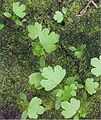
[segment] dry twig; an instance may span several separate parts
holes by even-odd
[[[91,5],[92,3],[95,8],[99,8],[98,7],[94,0],[90,0],[86,6],[85,5],[84,9],[83,9],[79,12],[80,13],[75,16],[82,16],[86,13],[87,9],[90,7],[90,3]]]

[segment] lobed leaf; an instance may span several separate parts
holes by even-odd
[[[56,19],[57,23],[61,23],[63,20],[63,16],[62,12],[58,11],[56,11],[54,17],[53,17],[55,21]]]
[[[96,58],[96,57],[91,59],[91,65],[95,68],[92,68],[91,73],[92,71],[92,75],[93,73],[96,77],[101,76],[101,54],[99,58],[100,59]]]
[[[80,107],[80,100],[74,99],[76,98],[71,98],[70,102],[66,101],[63,102],[62,101],[61,106],[64,110],[61,112],[64,117],[66,118],[70,118],[75,115],[78,110]]]
[[[98,82],[94,82],[94,79],[92,78],[87,78],[85,85],[85,88],[90,95],[94,94],[95,92],[96,94],[96,89],[97,89],[99,85]]]
[[[47,53],[50,53],[56,49],[56,44],[59,40],[59,35],[54,32],[51,32],[49,35],[50,30],[47,28],[46,28],[42,30],[39,35],[40,42],[43,47]]]
[[[33,40],[39,37],[39,33],[40,33],[42,29],[42,25],[37,22],[33,25],[28,25],[28,27],[27,28],[29,33],[28,36]]]
[[[30,84],[35,86],[35,88],[40,89],[41,87],[40,83],[43,78],[40,73],[34,73],[30,75],[29,78],[29,82]]]
[[[37,119],[38,117],[38,115],[43,114],[45,110],[43,106],[41,106],[42,102],[42,100],[40,98],[36,97],[32,98],[32,99],[29,104],[28,109],[28,114],[29,118]]]
[[[49,91],[53,89],[60,84],[66,74],[66,70],[61,67],[61,66],[58,65],[54,67],[54,70],[53,68],[49,66],[42,69],[42,73],[41,74],[45,79],[42,80],[40,84],[43,86],[41,87],[44,87],[46,91]]]
[[[27,7],[23,4],[20,5],[20,2],[14,2],[13,5],[13,11],[15,14],[16,15],[21,18],[25,18],[23,17],[27,14],[24,12],[26,8]]]

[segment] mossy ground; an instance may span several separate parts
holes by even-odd
[[[48,27],[50,27],[52,31],[55,31],[60,34],[60,42],[57,46],[57,50],[50,55],[47,55],[46,60],[48,65],[53,65],[53,66],[58,64],[63,66],[67,71],[67,76],[74,75],[76,74],[74,73],[80,74],[80,75],[82,82],[82,84],[86,77],[92,77],[89,73],[91,68],[90,63],[90,59],[94,57],[98,57],[100,53],[100,38],[99,40],[100,33],[99,22],[100,24],[99,15],[99,10],[95,9],[92,5],[91,9],[83,16],[81,17],[75,17],[75,14],[82,9],[82,8],[85,4],[86,0],[84,1],[75,2],[75,6],[72,1],[69,5],[66,0],[62,1],[63,0],[19,0],[27,6],[27,14],[26,18],[28,21],[28,23],[33,23],[36,21],[40,22],[43,26]],[[22,28],[16,26],[11,20],[3,18],[0,16],[0,20],[4,22],[5,23],[5,27],[4,29],[0,31],[0,87],[0,119],[3,118],[10,118],[8,119],[15,118],[20,118],[21,112],[22,112],[18,102],[19,98],[19,93],[23,91],[27,94],[29,98],[36,95],[41,97],[48,96],[44,93],[40,95],[40,94],[35,91],[31,90],[31,89],[28,83],[28,76],[33,72],[38,71],[39,67],[38,58],[34,56],[33,56],[30,43],[30,40],[27,35],[26,27]],[[78,67],[74,60],[69,57],[65,52],[63,48],[69,53],[68,48],[68,44],[75,46],[77,46],[83,44],[83,43],[87,45],[87,47],[85,53],[85,58],[79,65],[79,69]],[[90,95],[88,99],[91,99],[91,103],[87,118],[92,119],[97,119],[99,118],[100,110],[100,92],[97,92],[96,94],[91,97]],[[53,19],[53,15],[56,10],[61,10],[62,6],[67,6],[68,8],[68,13],[65,17],[63,22],[60,24],[56,23]],[[1,0],[0,7],[0,11],[1,15],[4,11],[11,11],[12,13],[12,4],[14,0]],[[42,118],[62,118],[58,112],[53,110],[48,112],[43,116],[40,117]],[[68,16],[72,16],[73,22],[69,22],[68,20]],[[62,43],[63,49],[61,46]]]

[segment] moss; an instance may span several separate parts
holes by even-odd
[[[75,14],[82,8],[85,3],[81,1],[80,3],[76,2],[77,3],[71,2],[69,5],[66,1],[68,0],[60,1],[61,2],[54,0],[23,0],[25,1],[20,0],[21,2],[26,4],[27,8],[27,14],[26,18],[28,22],[29,23],[33,23],[36,21],[40,22],[44,27],[49,27],[53,31],[55,31],[60,34],[60,42],[56,51],[51,54],[46,56],[46,61],[48,65],[53,65],[53,66],[58,64],[63,66],[67,71],[67,77],[72,75],[79,74],[81,79],[79,80],[83,83],[84,79],[87,77],[93,77],[90,73],[90,60],[91,58],[96,56],[98,57],[100,53],[100,44],[99,36],[100,32],[99,25],[99,12],[95,8],[91,8],[84,16],[79,18],[75,17]],[[8,105],[10,109],[15,108],[12,110],[17,111],[19,111],[19,109],[21,109],[18,105],[19,94],[22,90],[23,91],[27,94],[29,99],[34,96],[38,96],[42,98],[46,97],[47,99],[48,93],[46,95],[46,93],[39,91],[38,93],[35,89],[34,92],[30,86],[29,87],[28,80],[28,76],[33,72],[38,71],[39,67],[38,58],[34,56],[33,56],[30,43],[30,39],[28,38],[26,29],[17,27],[14,23],[10,20],[6,19],[5,22],[6,26],[5,27],[1,32],[0,30],[0,62],[1,60],[0,69],[0,75],[1,73],[0,82],[1,86],[0,91],[0,102],[1,100],[0,107],[1,110],[1,107],[6,108]],[[80,62],[76,59],[77,58],[73,59],[69,56],[73,56],[68,49],[68,44],[76,46],[75,47],[84,43],[88,46],[87,47],[85,51],[85,57],[83,61]],[[92,103],[89,110],[88,118],[91,119],[95,118],[99,118],[99,110],[100,112],[98,105],[100,104],[99,97],[99,93],[98,93],[91,97]],[[54,12],[57,10],[61,10],[62,6],[67,6],[68,8],[68,13],[65,17],[63,22],[60,24],[56,23],[53,19]],[[12,13],[12,2],[15,0],[4,0],[0,5],[1,6],[0,10],[2,10],[2,12],[7,11],[11,11]],[[62,117],[59,112],[58,112],[53,109],[52,110],[47,112],[42,116],[39,117],[41,118],[62,118]],[[73,20],[73,22],[68,22],[67,18],[69,17],[70,15]],[[11,23],[6,25],[7,21],[7,20]],[[79,63],[75,63],[76,60]],[[13,117],[17,118],[16,114],[15,116]],[[76,3],[76,9],[75,7],[74,3],[75,5]],[[17,114],[22,114],[19,112]],[[7,117],[10,118],[11,116]]]

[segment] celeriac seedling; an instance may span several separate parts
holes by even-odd
[[[21,22],[17,17],[24,18],[26,14],[25,9],[26,11],[26,6],[23,4],[20,5],[20,2],[14,2],[13,5],[13,9],[14,15],[8,12],[4,12],[3,15],[8,18],[10,18],[14,21],[16,25],[21,26],[23,26],[22,20]],[[15,17],[15,15],[16,15],[16,16]]]
[[[70,46],[69,49],[70,50],[73,52],[74,52],[74,56],[75,56],[80,59],[82,58],[84,51],[84,49],[87,47],[85,46],[87,45],[83,44],[77,48],[73,46]]]

